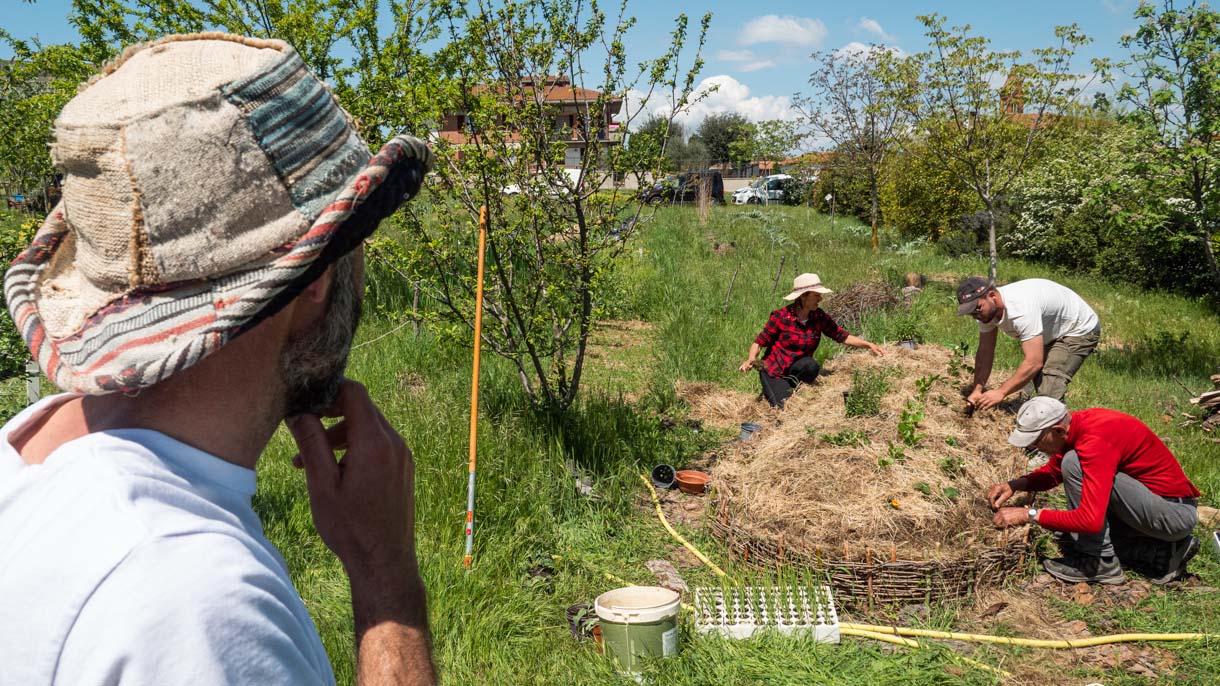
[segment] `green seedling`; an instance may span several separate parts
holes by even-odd
[[[918,425],[924,418],[924,411],[921,405],[909,401],[903,410],[898,425],[898,433],[903,442],[909,446],[914,446],[926,435],[918,432]]]
[[[942,471],[951,478],[957,478],[965,473],[964,462],[960,457],[947,457],[939,461],[939,466]]]
[[[926,375],[917,379],[915,383],[917,390],[917,394],[920,401],[924,400],[931,388],[935,383],[943,378],[940,374],[935,375]]]
[[[942,496],[950,500],[954,500],[959,497],[959,493],[956,488],[950,487],[942,487],[941,492]]]
[[[901,463],[905,461],[905,451],[901,445],[889,441],[887,454],[878,458],[878,465],[883,468],[887,467],[895,463]]]
[[[947,446],[953,447],[957,447],[959,444],[957,439],[953,436],[948,436],[944,438]]]
[[[917,482],[912,485],[913,489],[925,495],[930,496],[932,495],[932,490],[929,484],[922,482]]]

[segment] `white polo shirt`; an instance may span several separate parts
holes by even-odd
[[[1080,296],[1070,289],[1052,281],[1044,279],[1028,279],[997,287],[1004,303],[1005,311],[1003,318],[997,323],[978,323],[980,332],[985,333],[998,328],[1006,334],[1023,342],[1041,335],[1045,344],[1067,337],[1085,336],[1099,329],[1099,321],[1095,312]]]
[[[63,444],[40,465],[27,465],[9,443],[9,432],[66,397],[56,395],[28,408],[0,429],[0,685],[83,684],[334,684],[330,664],[311,618],[289,578],[284,560],[266,537],[251,505],[256,473],[150,430],[123,430],[91,434]]]

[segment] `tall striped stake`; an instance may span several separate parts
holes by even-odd
[[[473,533],[473,514],[475,502],[475,484],[479,377],[481,341],[481,322],[483,305],[484,281],[484,258],[487,223],[487,207],[481,205],[479,219],[479,238],[474,339],[469,446],[469,462],[468,505],[465,528],[466,539],[463,563],[465,567],[469,567],[472,561]]]

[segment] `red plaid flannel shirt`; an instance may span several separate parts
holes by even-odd
[[[763,361],[768,375],[776,379],[784,374],[795,360],[803,356],[812,355],[819,345],[822,333],[842,344],[850,334],[836,323],[822,308],[815,309],[803,324],[796,319],[791,305],[772,312],[768,321],[754,341],[761,347],[771,349]]]

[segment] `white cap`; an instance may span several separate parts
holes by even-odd
[[[1035,442],[1044,430],[1057,424],[1069,413],[1065,404],[1053,398],[1042,396],[1038,396],[1024,403],[1018,411],[1016,422],[1016,427],[1011,433],[1008,439],[1009,443],[1020,448],[1026,448]]]

